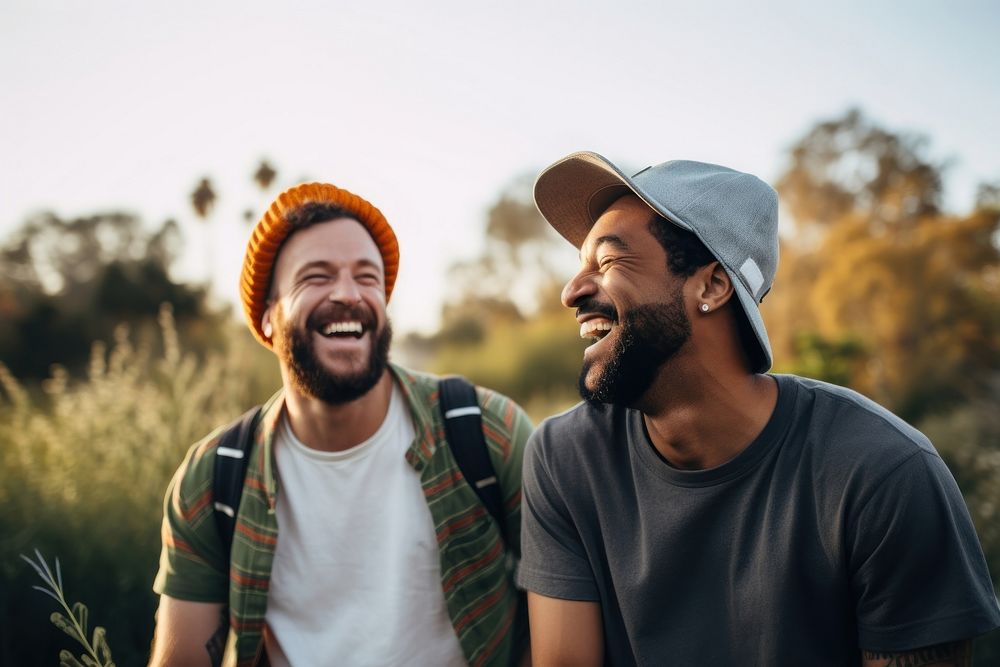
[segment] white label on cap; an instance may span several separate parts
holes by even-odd
[[[759,291],[764,282],[764,278],[757,264],[752,258],[748,258],[740,267],[740,271],[749,286],[754,297],[756,299]]]

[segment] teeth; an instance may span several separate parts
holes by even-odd
[[[581,324],[580,333],[581,338],[599,338],[603,335],[597,332],[607,332],[611,330],[613,326],[612,322],[605,320],[591,320]]]
[[[359,334],[363,332],[363,327],[361,323],[357,321],[352,321],[348,322],[334,322],[329,324],[323,328],[322,333],[325,335],[330,335],[338,333],[355,333]]]

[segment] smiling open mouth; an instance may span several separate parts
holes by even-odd
[[[330,322],[320,327],[319,332],[323,336],[328,338],[347,337],[360,338],[364,333],[364,325],[359,321],[341,321],[339,322]]]
[[[613,322],[602,318],[587,321],[582,324],[580,330],[580,337],[597,341],[605,337],[615,326]]]

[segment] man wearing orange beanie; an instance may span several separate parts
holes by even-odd
[[[385,310],[400,266],[396,236],[378,209],[360,197],[332,185],[312,183],[292,187],[277,198],[252,231],[241,275],[242,304],[252,333],[278,357],[284,387],[264,407],[256,424],[229,554],[213,518],[213,468],[218,455],[226,456],[218,431],[192,446],[166,492],[161,566],[153,588],[161,595],[151,665],[217,665],[228,635],[226,655],[240,665],[508,665],[524,656],[527,642],[524,597],[514,586],[511,572],[519,556],[521,460],[531,424],[521,408],[496,392],[477,387],[484,436],[503,500],[503,528],[494,521],[460,471],[444,438],[437,378],[408,370],[387,361],[392,331]]]

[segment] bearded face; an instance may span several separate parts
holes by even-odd
[[[279,302],[275,304],[272,318],[275,330],[273,340],[275,352],[288,371],[289,380],[298,392],[333,405],[344,404],[360,398],[375,386],[387,368],[392,335],[391,326],[387,319],[379,328],[377,316],[362,304],[350,307],[328,301],[317,307],[309,316],[304,327],[297,327],[285,314]],[[352,338],[359,339],[367,335],[372,339],[367,356],[360,364],[343,370],[333,371],[324,363],[316,344],[323,339]]]
[[[613,307],[590,298],[579,302],[578,313],[596,313],[615,322],[600,344],[610,346],[602,358],[585,358],[579,380],[579,391],[584,400],[633,407],[651,385],[661,367],[679,352],[691,336],[691,325],[685,311],[682,293],[678,288],[667,302],[641,304],[633,307],[617,318]]]

